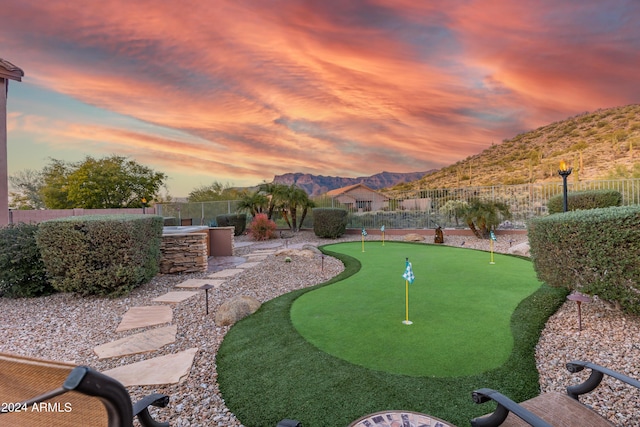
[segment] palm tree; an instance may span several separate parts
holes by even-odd
[[[505,203],[493,201],[489,202],[484,202],[479,199],[471,199],[465,211],[464,218],[472,231],[479,239],[488,238],[491,230],[496,228],[503,220],[512,218],[508,207]]]
[[[238,212],[248,212],[254,217],[258,214],[263,212],[266,206],[268,206],[269,201],[266,195],[263,194],[258,191],[252,193],[244,192],[238,203],[236,208]]]
[[[306,199],[301,205],[303,209],[298,229],[302,226],[307,214],[309,209],[316,207],[316,206],[315,202],[308,198],[308,195]]]
[[[258,191],[266,197],[268,201],[267,206],[267,218],[272,221],[274,212],[282,205],[282,195],[285,194],[285,190],[289,187],[283,184],[269,183],[263,183],[258,187]]]

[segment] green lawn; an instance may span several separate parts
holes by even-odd
[[[412,376],[386,372],[352,363],[323,351],[303,338],[291,322],[291,309],[297,299],[317,290],[340,284],[359,272],[362,265],[368,268],[366,258],[376,243],[367,242],[364,255],[356,244],[352,256],[322,249],[345,262],[345,272],[323,285],[288,293],[266,303],[254,314],[237,323],[227,334],[217,354],[218,382],[226,404],[247,427],[273,427],[283,418],[298,419],[306,427],[343,427],[363,415],[386,409],[403,409],[431,414],[459,426],[469,425],[469,420],[494,409],[489,405],[475,405],[471,399],[471,391],[483,387],[495,388],[519,402],[538,394],[538,376],[535,364],[534,349],[545,322],[565,300],[566,290],[541,286],[518,304],[510,318],[512,348],[504,363],[487,371],[461,376]],[[479,255],[478,268],[490,267],[494,275],[507,274],[507,257],[496,258],[496,264],[489,266],[489,253],[456,249],[451,260],[460,266],[460,270],[453,269],[452,276],[460,281],[459,271],[475,257]],[[417,277],[410,291],[419,286],[424,277],[435,274],[435,270],[411,255],[419,248],[407,243],[407,255],[401,255],[399,271],[391,276],[399,276],[402,283],[390,285],[403,289],[404,256],[410,256]],[[484,356],[468,351],[460,366],[481,363]],[[405,308],[401,302],[400,310],[394,309],[392,323],[402,322]],[[415,325],[402,327],[413,328],[423,321],[415,308],[415,315],[409,314]],[[466,281],[475,282],[481,274],[474,272]],[[454,248],[434,247],[428,250],[448,250]],[[513,257],[519,261],[531,268],[529,262]]]
[[[511,315],[518,304],[541,286],[529,261],[510,256],[494,255],[495,264],[489,264],[490,256],[485,252],[430,245],[387,242],[384,247],[378,242],[367,242],[364,254],[360,242],[327,245],[325,249],[359,258],[362,268],[356,274],[338,283],[309,292],[297,299],[292,307],[291,316],[293,324],[303,337],[322,350],[355,364],[377,370],[414,376],[436,376],[445,377],[477,374],[502,365],[513,349],[513,338],[509,327]],[[402,275],[407,257],[411,260],[416,280],[409,287],[409,315],[412,325],[402,324],[406,317],[406,286]]]

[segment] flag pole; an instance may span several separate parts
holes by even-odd
[[[409,281],[406,277],[405,282],[405,307],[406,305],[405,314],[405,319],[402,323],[406,325],[411,325],[413,322],[409,320]],[[409,265],[409,261],[407,257],[406,260],[407,265]]]
[[[492,229],[490,232],[490,263],[488,264],[495,264],[494,259],[494,241],[496,241],[496,236]]]

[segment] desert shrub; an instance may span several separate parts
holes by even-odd
[[[22,223],[15,225],[10,225],[0,230],[0,296],[15,297],[32,297],[54,293],[54,289],[48,281],[46,276],[46,272],[35,237],[39,227],[35,224],[27,224]]]
[[[276,237],[276,233],[275,233],[277,226],[275,222],[271,220],[269,220],[266,214],[257,214],[249,225],[249,234],[253,240],[260,241],[271,239]]]
[[[640,228],[640,206],[630,206],[603,208],[568,212],[562,215],[552,215],[531,219],[528,225],[528,236],[533,264],[539,279],[552,286],[563,287],[593,295],[609,301],[616,301],[627,313],[640,314]]]
[[[620,206],[622,202],[622,194],[614,190],[589,190],[585,191],[567,193],[567,200],[568,210],[580,210]],[[550,198],[547,204],[547,207],[550,214],[563,212],[563,195],[559,194]]]
[[[159,216],[125,215],[93,215],[56,219],[41,223],[36,238],[48,276],[55,290],[66,292],[74,292],[84,295],[98,295],[117,296],[127,294],[134,288],[154,277],[159,270],[160,248],[163,224],[163,219]]]
[[[316,236],[326,238],[336,238],[342,236],[345,232],[346,229],[348,212],[343,209],[329,208],[316,208],[312,210],[313,216],[313,228]]]
[[[247,224],[246,214],[225,214],[221,215],[216,215],[216,222],[219,227],[223,227],[234,226],[234,235],[237,236],[241,235],[245,232]]]

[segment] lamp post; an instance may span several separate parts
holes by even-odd
[[[567,166],[567,164],[563,159],[560,163],[558,173],[563,179],[563,212],[567,212],[568,208],[567,183],[567,177],[572,173],[572,168]]]

